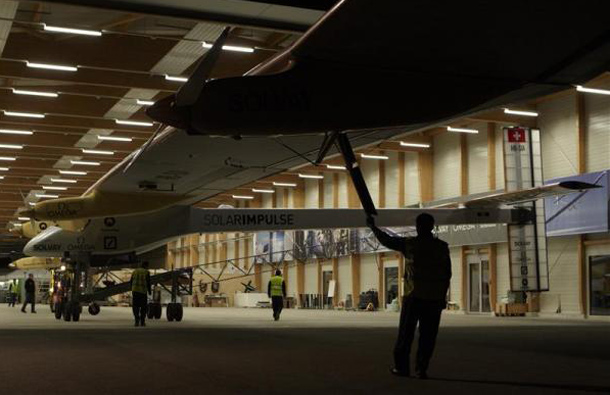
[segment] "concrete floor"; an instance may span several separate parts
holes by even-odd
[[[0,348],[3,364],[0,374],[0,387],[5,394],[175,394],[182,390],[186,393],[239,394],[247,393],[282,394],[344,393],[357,394],[438,394],[442,393],[547,394],[610,393],[610,323],[522,318],[497,318],[485,316],[444,315],[436,353],[430,371],[431,379],[427,381],[394,377],[388,373],[398,317],[397,313],[367,313],[297,310],[285,310],[280,322],[271,321],[271,310],[251,309],[185,309],[185,322],[152,321],[146,328],[133,328],[130,308],[103,308],[100,315],[92,317],[85,313],[78,324],[55,320],[46,306],[40,306],[38,315],[24,314],[3,304],[0,308]]]

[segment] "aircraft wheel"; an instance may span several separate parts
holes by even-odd
[[[174,321],[175,317],[174,311],[175,311],[174,303],[170,303],[167,305],[166,312],[167,320],[170,322]]]
[[[73,303],[72,306],[72,312],[71,310],[72,315],[72,319],[74,322],[78,322],[79,321],[82,310],[82,309],[79,303]]]
[[[154,318],[156,319],[160,319],[162,316],[162,307],[160,303],[155,303],[154,306]]]
[[[57,302],[54,306],[54,314],[56,319],[61,319],[62,315],[63,307],[61,303]]]
[[[90,315],[94,316],[99,314],[101,309],[99,305],[96,303],[91,303],[88,307],[88,311]]]
[[[183,308],[182,304],[178,303],[175,304],[174,317],[175,321],[179,322],[182,320],[183,316]]]
[[[148,303],[147,308],[147,314],[146,314],[148,319],[153,319],[154,315],[154,303]]]
[[[72,317],[72,312],[71,308],[72,306],[72,302],[64,302],[63,305],[62,314],[64,321],[68,322],[71,321]]]

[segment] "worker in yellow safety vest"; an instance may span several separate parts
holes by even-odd
[[[13,279],[9,286],[9,307],[15,307],[15,304],[18,298],[18,294],[19,290],[18,283],[16,279]]]
[[[281,312],[283,308],[283,299],[286,295],[285,283],[281,275],[281,271],[279,269],[275,271],[275,275],[270,280],[268,284],[268,296],[272,299],[273,315],[275,321],[279,320]]]
[[[151,286],[150,275],[148,271],[148,262],[143,262],[140,268],[135,269],[131,276],[132,305],[133,313],[135,320],[135,326],[145,326],[145,321],[147,310],[147,294],[151,295]]]

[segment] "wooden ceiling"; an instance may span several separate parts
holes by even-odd
[[[179,44],[194,43],[198,49],[202,42],[190,38],[196,29],[213,29],[219,26],[200,21],[194,21],[40,2],[19,2],[17,10],[11,10],[7,2],[0,1],[0,31],[3,25],[9,33],[0,55],[0,157],[14,157],[14,161],[0,161],[0,168],[9,167],[0,173],[0,223],[0,253],[16,249],[23,243],[7,231],[8,222],[17,221],[17,209],[25,205],[23,197],[42,190],[43,185],[69,187],[66,191],[48,191],[63,197],[80,195],[101,176],[150,137],[155,127],[119,125],[107,114],[122,104],[119,111],[126,119],[149,121],[144,112],[146,106],[137,106],[136,99],[156,100],[178,90],[182,83],[165,80],[162,64],[172,64],[172,52]],[[296,36],[267,29],[258,31],[248,28],[234,27],[226,44],[256,48],[253,54],[224,51],[213,77],[240,75],[293,42]],[[102,163],[94,167],[74,165],[69,170],[87,171],[87,176],[59,175],[58,168],[67,168],[70,156]],[[46,32],[43,25],[103,31],[100,37]],[[79,67],[75,72],[29,68],[27,62]],[[188,76],[198,55],[178,53],[193,58],[184,63],[184,59],[176,59],[187,68],[179,75]],[[14,89],[58,94],[57,98],[15,94]],[[131,142],[97,141],[97,134],[132,138]],[[10,116],[5,111],[44,114],[44,118],[30,118]],[[114,155],[84,154],[82,148],[111,151]],[[74,184],[52,183],[49,176],[77,180]],[[32,131],[32,135],[4,134],[2,130]],[[13,149],[2,145],[20,145],[23,149]]]

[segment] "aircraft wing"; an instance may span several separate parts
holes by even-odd
[[[590,189],[599,188],[599,186],[583,182],[575,181],[567,181],[549,184],[529,189],[495,194],[471,200],[463,203],[466,208],[488,208],[497,207],[503,205],[512,205],[536,200],[542,198],[561,195],[578,192],[585,192]]]
[[[38,220],[71,220],[149,212],[177,204],[188,205],[271,175],[276,174],[306,163],[306,159],[298,154],[305,155],[314,161],[324,135],[295,135],[270,138],[266,136],[253,137],[246,136],[240,140],[227,137],[201,136],[189,136],[185,131],[167,126],[143,152],[135,151],[100,179],[82,196],[56,199],[39,202],[33,209],[23,213]],[[354,143],[361,145],[386,138],[397,132],[380,131],[355,134]],[[134,154],[139,157],[131,164]]]

